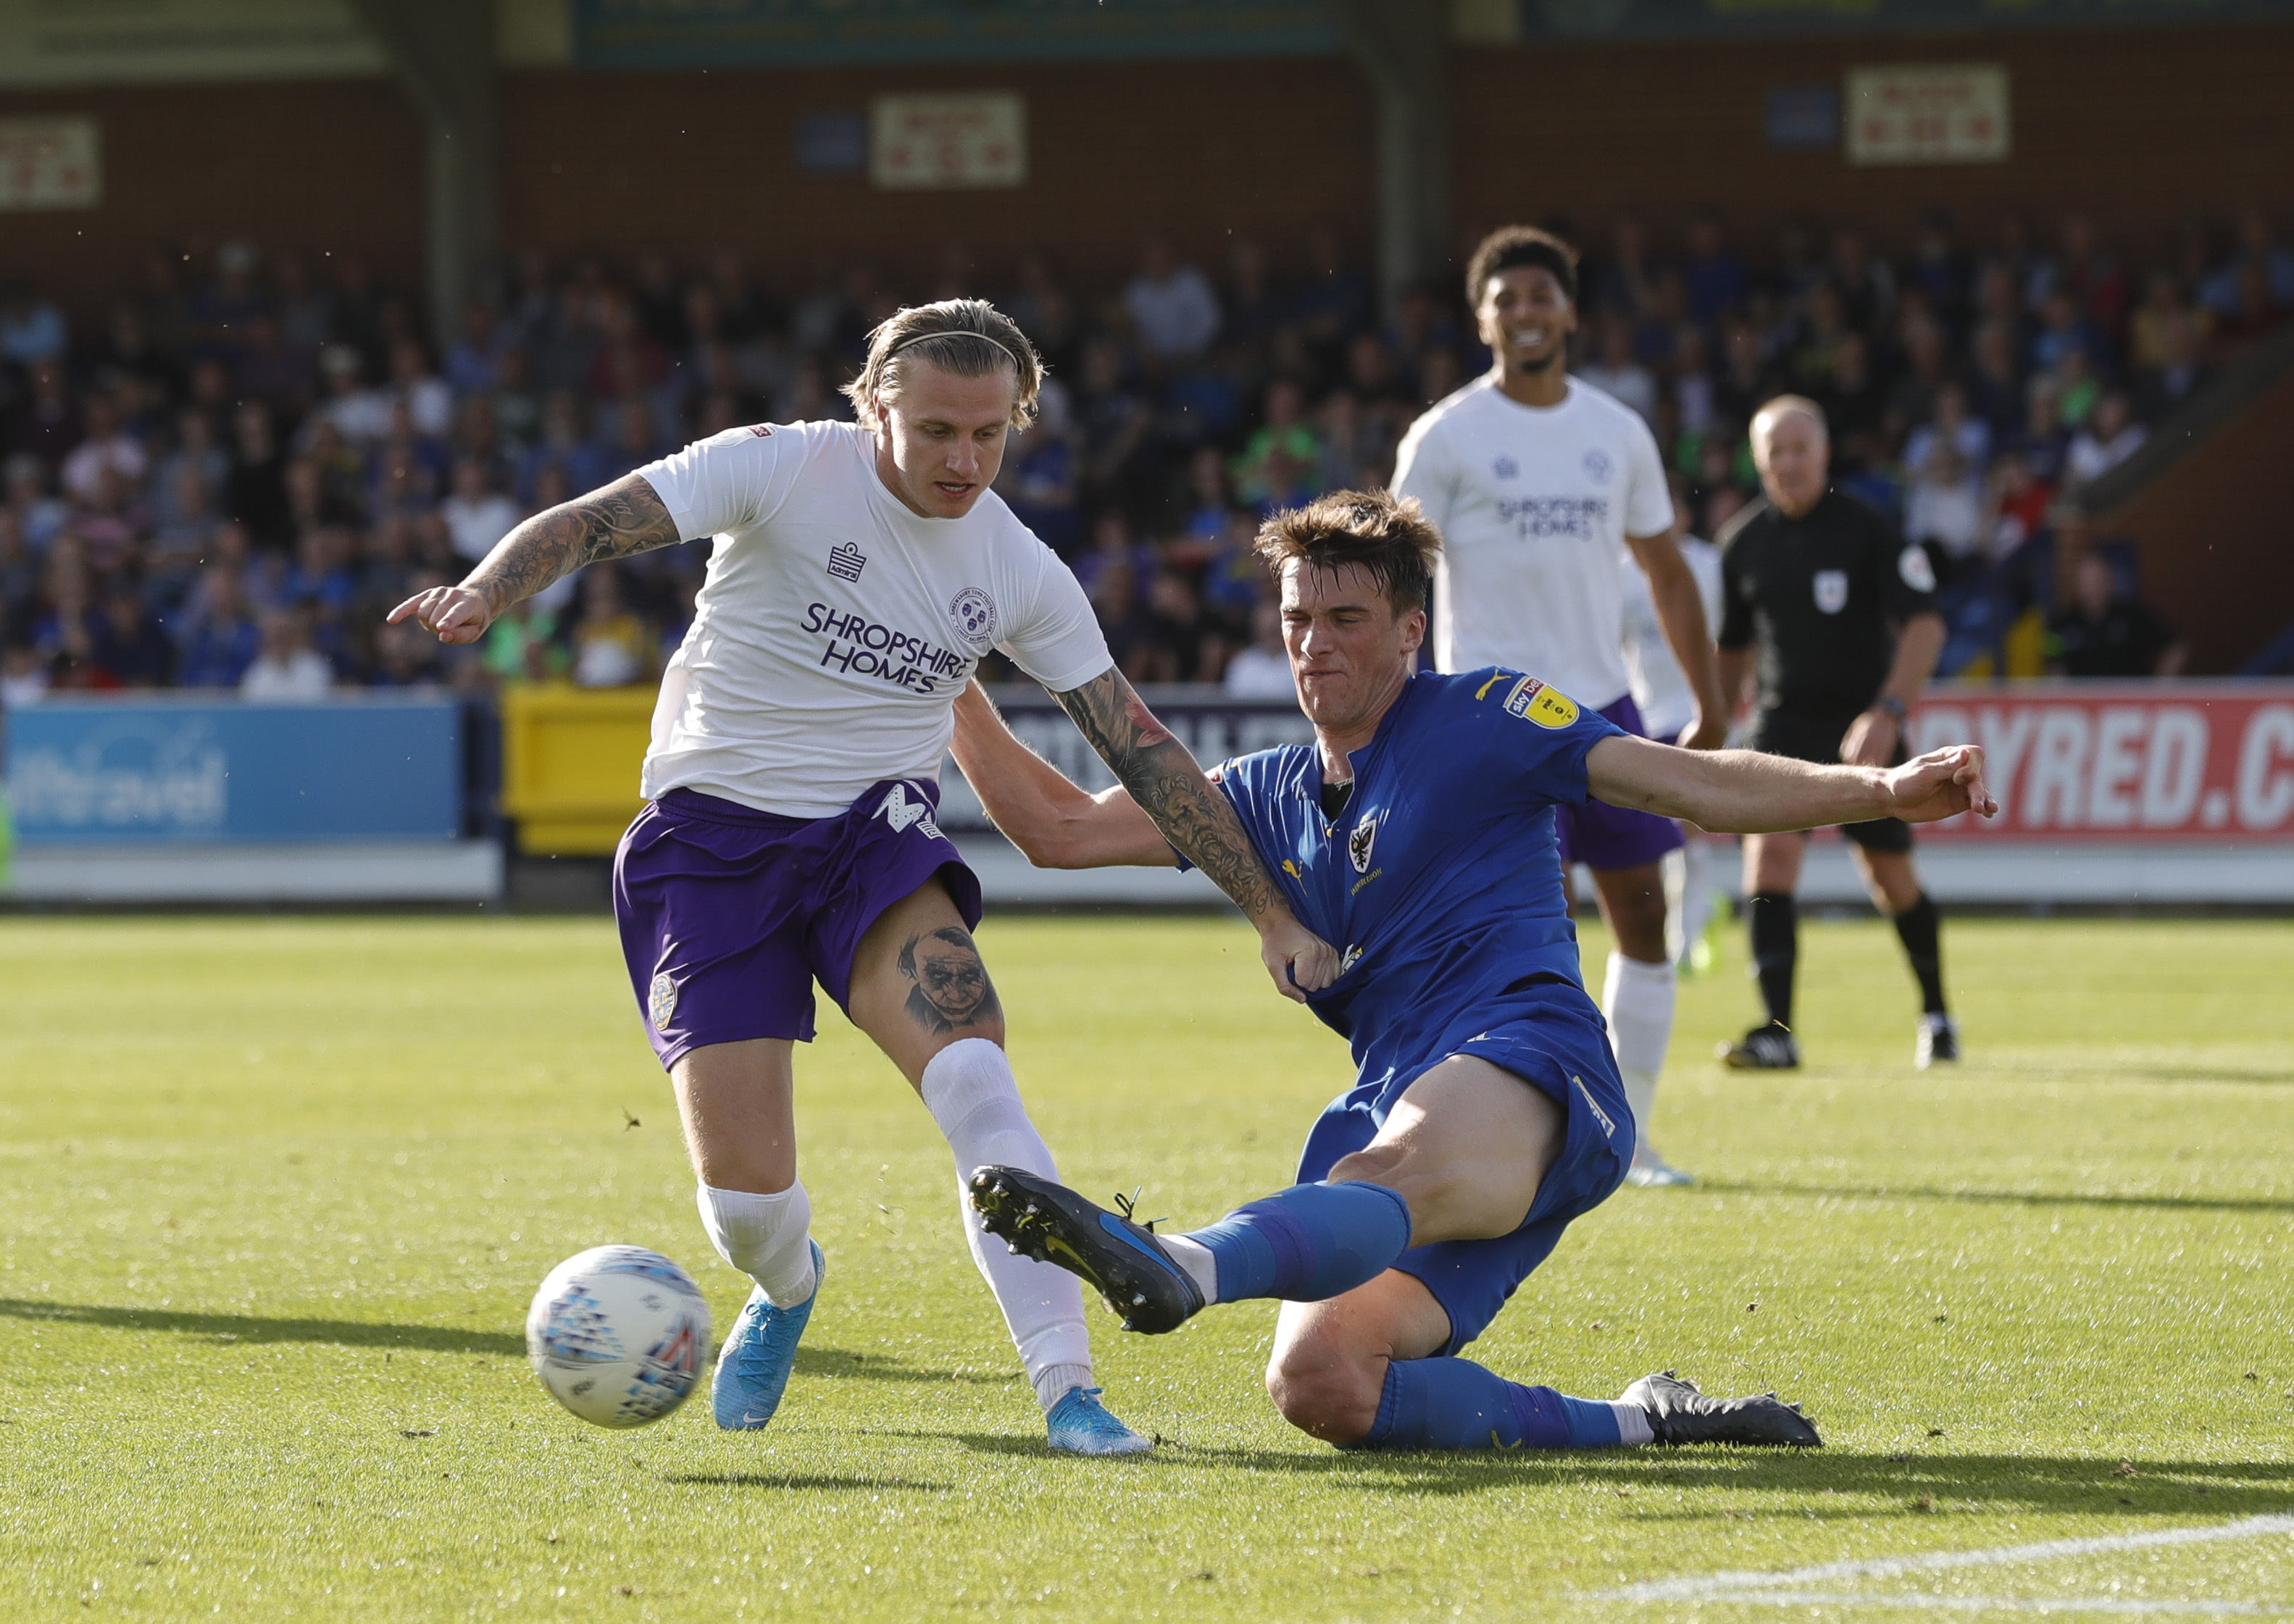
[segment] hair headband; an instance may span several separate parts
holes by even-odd
[[[995,346],[1013,361],[1015,370],[1023,379],[1028,376],[1029,368],[1017,353],[1003,342],[988,335],[970,329],[951,329],[912,334],[895,342],[886,350],[883,359],[888,360],[906,348],[936,339],[960,337],[972,337]]]

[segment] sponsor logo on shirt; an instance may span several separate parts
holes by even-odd
[[[1500,456],[1493,466],[1493,476],[1500,480],[1512,480],[1518,476],[1518,464],[1509,457]]]
[[[1838,570],[1823,570],[1815,572],[1812,579],[1814,602],[1820,613],[1827,615],[1837,614],[1846,606],[1849,598],[1850,584],[1848,572]]]
[[[1597,449],[1586,451],[1582,459],[1583,471],[1594,483],[1605,484],[1609,481],[1613,469],[1612,460],[1606,453]]]
[[[668,972],[656,973],[649,987],[647,1007],[651,1023],[657,1031],[665,1029],[672,1018],[678,1003],[679,990],[675,982]]]
[[[928,839],[945,839],[933,818],[929,802],[920,798],[913,801],[908,799],[905,784],[896,782],[878,809],[877,816],[883,816],[894,832],[901,832],[915,824]]]
[[[761,438],[770,437],[774,432],[770,425],[760,424],[748,426],[748,432],[754,436]]]
[[[1560,729],[1574,724],[1581,711],[1574,701],[1535,678],[1524,676],[1509,693],[1503,706],[1507,713],[1550,729]]]
[[[994,601],[986,589],[975,586],[964,588],[948,605],[948,615],[962,640],[968,646],[983,652],[996,642],[998,621]]]
[[[855,543],[847,540],[831,548],[826,568],[831,576],[851,582],[858,582],[867,560]]]
[[[1522,540],[1555,537],[1594,540],[1606,518],[1610,502],[1604,497],[1544,496],[1518,499],[1501,499],[1497,505],[1501,521],[1514,524]]]
[[[946,691],[941,685],[960,686],[972,666],[969,657],[923,637],[897,630],[857,613],[845,613],[817,602],[809,605],[802,629],[807,632],[826,634],[818,663],[822,668],[878,678],[919,694],[929,695]]]

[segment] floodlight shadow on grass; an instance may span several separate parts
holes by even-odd
[[[2177,1211],[2273,1214],[2294,1212],[2294,1198],[2115,1194],[2082,1192],[2030,1192],[1940,1189],[1925,1186],[1829,1186],[1700,1178],[1694,1193],[1740,1194],[1777,1197],[1880,1200],[1908,1200],[2033,1206],[2075,1206]]]
[[[523,1335],[445,1327],[188,1312],[152,1309],[0,1299],[0,1316],[56,1324],[144,1331],[172,1332],[204,1337],[214,1343],[268,1344],[293,1342],[520,1357],[526,1352]]]

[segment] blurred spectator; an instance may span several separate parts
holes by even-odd
[[[482,559],[524,516],[517,504],[503,493],[489,488],[485,466],[476,458],[465,458],[455,466],[451,493],[439,508],[457,556],[474,564]]]
[[[237,688],[262,649],[262,635],[248,610],[240,573],[229,564],[215,564],[202,573],[197,609],[186,619],[182,634],[179,679],[183,686],[199,688]]]
[[[240,691],[244,699],[261,702],[306,702],[324,698],[333,686],[334,670],[328,661],[312,647],[306,613],[295,607],[272,610],[262,616],[259,653],[240,678]]]
[[[2152,422],[2160,422],[2184,404],[2209,378],[2201,360],[2200,325],[2196,316],[2186,311],[2176,311],[2160,322],[2155,332],[2155,359],[2140,371],[2136,379],[2141,416]]]
[[[90,662],[96,671],[94,686],[148,688],[167,685],[172,672],[175,651],[157,619],[147,611],[138,584],[132,574],[123,570],[112,575],[102,608],[94,623]]]
[[[1140,272],[1124,290],[1124,307],[1144,348],[1156,358],[1166,361],[1195,355],[1207,349],[1217,335],[1221,318],[1217,300],[1206,276],[1194,265],[1176,264],[1167,244],[1157,238],[1147,244]]]
[[[1251,619],[1251,641],[1234,654],[1227,664],[1221,685],[1230,697],[1248,699],[1297,700],[1297,692],[1283,637],[1283,627],[1279,604],[1270,599],[1257,604]]]
[[[47,491],[45,467],[37,456],[24,452],[10,459],[6,465],[6,500],[27,548],[34,553],[44,552],[55,534],[62,529],[69,517],[69,507]]]
[[[93,394],[85,401],[85,436],[65,459],[61,468],[61,482],[66,496],[85,503],[96,500],[107,470],[115,471],[132,483],[140,482],[147,470],[147,459],[141,442],[120,426],[116,403],[109,394]]]
[[[61,312],[54,304],[36,295],[28,282],[19,280],[11,284],[0,300],[0,360],[27,368],[62,359],[69,344],[68,330]]]
[[[2078,678],[2133,678],[2176,675],[2183,667],[2186,651],[2169,623],[2121,587],[2110,560],[2100,551],[2087,550],[2072,562],[2068,600],[2049,626],[2048,666],[2051,674]]]
[[[46,664],[37,647],[27,638],[11,635],[0,649],[0,713],[37,703],[49,691],[50,680]]]
[[[1970,463],[1952,440],[1938,437],[1912,478],[1906,495],[1904,526],[1906,538],[1928,551],[1940,585],[1948,586],[1969,575],[1980,562],[1983,515],[1982,487]]]
[[[641,620],[627,605],[621,571],[609,560],[583,571],[579,591],[581,612],[569,634],[572,679],[578,686],[596,688],[630,686],[648,679],[654,673],[651,644]]]
[[[1305,392],[1297,380],[1281,377],[1267,386],[1262,422],[1230,467],[1237,498],[1265,513],[1301,501],[1313,493],[1313,476],[1321,461],[1322,445],[1314,429],[1304,420]]]
[[[1936,393],[1933,418],[1911,433],[1905,443],[1901,458],[1906,473],[1916,476],[1939,446],[1948,446],[1956,452],[1965,472],[1979,476],[1989,460],[1992,441],[1989,424],[1969,413],[1965,391],[1957,384],[1947,384]]]
[[[2103,394],[2088,421],[2072,439],[2066,455],[2065,488],[2071,491],[2097,478],[2134,455],[2148,438],[2144,426],[2132,420],[2130,402],[2122,392],[2114,391]]]
[[[1612,313],[1600,321],[1595,359],[1575,367],[1576,374],[1590,385],[1621,401],[1647,422],[1655,418],[1658,391],[1655,376],[1635,358],[1632,329],[1628,320]]]
[[[234,451],[224,487],[224,513],[246,527],[250,538],[259,546],[281,548],[291,540],[293,521],[286,488],[286,458],[274,433],[271,411],[258,402],[242,404],[234,415]]]

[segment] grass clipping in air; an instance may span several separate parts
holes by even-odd
[[[1773,1388],[1806,1403],[1827,1449],[1380,1457],[1334,1451],[1284,1427],[1259,1390],[1274,1305],[1222,1309],[1169,1338],[1126,1338],[1095,1302],[1089,1310],[1109,1404],[1165,1444],[1144,1463],[1054,1459],[990,1299],[962,1249],[948,1153],[907,1086],[834,1014],[798,1060],[802,1167],[833,1270],[779,1419],[762,1435],[717,1433],[703,1393],[666,1424],[619,1434],[586,1427],[552,1405],[526,1371],[520,1328],[533,1285],[561,1257],[606,1240],[659,1247],[702,1279],[722,1332],[745,1292],[700,1234],[668,1089],[646,1045],[606,921],[18,919],[0,922],[0,1587],[9,1616],[1208,1619],[1689,1616],[1694,1602],[1599,1600],[1597,1593],[1678,1576],[2130,1534],[2294,1509],[2288,1218],[2294,1210],[2294,940],[2282,924],[1952,922],[1945,941],[1970,1063],[1923,1075],[1910,1068],[1915,998],[1892,938],[1875,922],[1804,930],[1801,1074],[1725,1074],[1708,1057],[1753,1014],[1737,944],[1684,997],[1655,1137],[1696,1189],[1622,1191],[1572,1232],[1472,1352],[1507,1376],[1601,1397],[1666,1366],[1720,1393]],[[1070,1181],[1192,1225],[1285,1182],[1312,1115],[1350,1080],[1344,1045],[1266,988],[1248,930],[1227,920],[992,920],[981,932],[1024,1090]],[[2294,1604],[2294,1542],[2282,1536],[1818,1586],[1894,1595]]]

